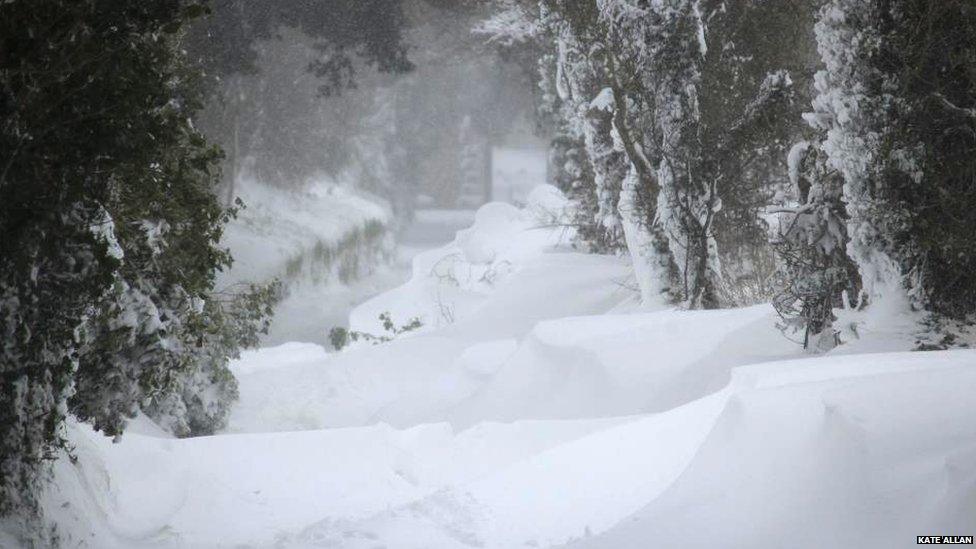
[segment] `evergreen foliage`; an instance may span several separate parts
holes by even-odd
[[[859,278],[854,264],[847,255],[847,215],[843,201],[843,178],[829,166],[827,156],[821,144],[802,141],[790,150],[790,175],[797,207],[781,209],[781,225],[772,241],[782,262],[778,275],[778,291],[772,303],[784,321],[782,329],[792,332],[802,332],[804,348],[816,351],[827,351],[840,343],[839,334],[833,327],[835,308],[850,306],[850,302],[859,294]]]
[[[265,328],[277,287],[254,288],[223,297],[214,291],[215,272],[230,265],[230,255],[218,246],[223,226],[234,212],[221,207],[213,194],[220,151],[207,143],[191,123],[201,103],[200,89],[181,52],[180,37],[188,21],[205,13],[204,5],[183,1],[131,2],[39,0],[0,4],[0,258],[0,469],[0,517],[19,524],[25,543],[51,544],[55,539],[43,536],[37,498],[48,462],[64,449],[63,424],[69,411],[109,434],[121,435],[127,420],[141,409],[180,435],[208,433],[222,425],[237,388],[226,364],[242,347],[255,344],[257,332]]]
[[[972,274],[974,210],[974,135],[976,36],[976,11],[970,2],[923,2],[911,0],[833,0],[822,7],[816,33],[824,68],[817,76],[814,110],[807,118],[824,137],[822,146],[831,167],[842,178],[849,242],[846,250],[858,269],[867,301],[903,294],[917,308],[959,320],[976,312],[976,283]]]

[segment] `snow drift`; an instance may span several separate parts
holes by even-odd
[[[144,425],[115,444],[82,426],[71,427],[78,462],[61,461],[47,503],[70,543],[98,547],[189,547],[498,548],[567,546],[575,548],[680,547],[908,547],[918,534],[971,534],[976,528],[976,418],[976,351],[833,354],[810,359],[778,332],[769,306],[719,311],[675,311],[657,303],[638,308],[626,259],[577,254],[567,247],[563,229],[538,220],[558,211],[562,199],[552,187],[534,190],[524,210],[492,203],[449,246],[417,256],[411,281],[366,303],[352,314],[352,326],[371,331],[377,313],[390,310],[396,320],[420,315],[426,327],[385,344],[329,353],[315,345],[295,343],[248,353],[233,366],[242,390],[226,434],[176,441]],[[902,336],[874,325],[869,348],[902,348]]]

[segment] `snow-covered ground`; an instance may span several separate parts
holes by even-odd
[[[116,444],[81,425],[70,426],[77,462],[60,461],[46,503],[71,547],[438,548],[851,547],[910,547],[918,534],[976,534],[976,350],[913,353],[910,323],[895,313],[867,318],[847,315],[863,338],[820,358],[804,355],[775,328],[775,313],[767,306],[717,311],[676,311],[657,303],[637,307],[632,272],[625,258],[576,254],[557,222],[566,202],[552,187],[539,187],[526,197],[526,208],[490,203],[449,245],[415,255],[409,281],[362,304],[351,315],[351,328],[381,334],[379,314],[388,312],[398,326],[417,316],[424,326],[379,346],[362,344],[335,354],[313,344],[292,343],[248,353],[234,365],[242,393],[225,434],[176,441],[142,420]]]

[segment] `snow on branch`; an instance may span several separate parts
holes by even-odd
[[[487,36],[487,43],[509,47],[515,45],[529,43],[539,35],[539,27],[534,18],[523,6],[513,2],[506,2],[500,11],[477,24],[471,31],[475,34]]]

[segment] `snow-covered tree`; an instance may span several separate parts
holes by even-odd
[[[747,304],[767,301],[771,295],[776,256],[768,243],[769,225],[763,211],[778,192],[787,187],[788,179],[783,160],[795,140],[806,138],[806,126],[799,117],[809,105],[812,76],[819,59],[812,27],[815,21],[814,1],[798,0],[773,2],[705,0],[699,5],[705,21],[706,46],[699,95],[704,147],[707,152],[707,168],[721,178],[719,188],[722,207],[714,222],[714,231],[730,304]]]
[[[789,175],[792,186],[792,207],[783,207],[778,210],[781,216],[772,241],[780,257],[779,283],[773,305],[784,321],[783,329],[803,333],[803,347],[813,352],[828,351],[840,343],[838,330],[834,328],[834,309],[849,304],[857,296],[859,279],[853,263],[847,255],[847,216],[842,198],[844,180],[830,165],[821,143],[802,141],[793,146],[788,156]]]
[[[601,19],[607,27],[607,54],[619,123],[614,127],[643,187],[643,225],[666,236],[668,245],[655,247],[669,252],[675,276],[671,287],[679,300],[691,307],[717,307],[736,302],[738,296],[731,288],[745,270],[755,280],[757,248],[766,247],[760,213],[766,185],[754,161],[777,135],[777,115],[790,100],[792,79],[782,68],[783,60],[774,55],[758,56],[753,53],[769,49],[770,44],[748,44],[750,34],[743,30],[751,2],[728,7],[722,3],[682,1],[642,2],[617,0],[601,2]],[[730,282],[723,267],[723,259],[733,262],[739,275]],[[720,254],[720,241],[730,244],[728,254]],[[765,15],[756,7],[750,15]]]
[[[897,99],[891,92],[895,83],[881,71],[876,61],[882,53],[881,25],[886,3],[869,0],[833,0],[823,7],[816,29],[819,48],[825,68],[816,75],[817,96],[814,101],[814,112],[807,116],[812,125],[826,134],[823,146],[831,165],[844,180],[844,196],[847,206],[850,241],[848,252],[857,264],[868,295],[876,297],[885,292],[899,292],[902,286],[902,272],[886,248],[880,228],[871,212],[879,210],[881,197],[874,190],[883,188],[883,166],[885,162],[882,145],[892,127],[893,102]]]
[[[504,55],[518,59],[531,57],[538,89],[537,123],[541,134],[550,139],[549,180],[573,200],[575,205],[571,222],[575,226],[576,246],[594,253],[615,253],[625,248],[622,220],[617,206],[628,166],[625,155],[614,146],[612,135],[613,110],[605,102],[595,101],[606,86],[606,71],[601,56],[601,34],[595,2],[560,2],[532,0],[497,0],[496,13],[476,27],[476,32],[487,36],[488,43],[502,51]]]
[[[790,19],[773,8],[750,2],[729,7],[720,2],[678,1],[595,0],[575,3],[541,1],[541,37],[553,41],[556,75],[551,78],[555,108],[549,108],[565,129],[564,144],[581,143],[585,150],[573,156],[585,158],[593,173],[591,209],[602,229],[624,237],[645,301],[655,292],[666,292],[691,307],[718,307],[758,292],[732,291],[732,285],[757,287],[770,274],[772,261],[760,212],[770,194],[767,174],[775,149],[782,148],[795,128],[779,122],[792,97],[792,78],[782,68],[793,60],[770,42],[751,38],[750,16],[762,16],[771,24]],[[723,259],[734,265],[731,282],[723,270]],[[720,242],[728,243],[729,253],[720,255]],[[792,27],[772,35],[790,35]]]
[[[636,70],[641,109],[646,110],[649,125],[641,128],[640,144],[651,165],[644,169],[651,173],[658,189],[654,216],[667,238],[678,276],[677,286],[680,299],[688,306],[710,308],[720,306],[722,289],[721,269],[712,227],[715,216],[721,208],[718,192],[718,182],[697,169],[703,162],[701,113],[699,107],[699,90],[702,64],[706,50],[704,23],[698,2],[678,0],[640,6],[629,2],[608,2],[603,16],[612,24],[626,50],[627,63]],[[638,155],[634,163],[645,161]]]
[[[628,162],[625,154],[614,145],[612,136],[613,114],[612,97],[606,85],[608,76],[604,64],[604,45],[601,40],[603,34],[595,4],[587,1],[570,5],[555,3],[544,5],[542,10],[544,27],[550,30],[556,42],[556,88],[567,131],[581,142],[592,178],[584,180],[587,184],[575,190],[576,198],[581,204],[580,214],[591,218],[581,223],[584,237],[591,232],[597,233],[589,245],[598,247],[598,251],[610,251],[623,246],[623,233],[618,207],[622,185],[628,171]]]
[[[976,292],[971,275],[972,240],[969,234],[974,223],[972,183],[976,94],[976,13],[967,2],[930,3],[913,1],[833,0],[823,5],[815,31],[824,68],[815,75],[814,111],[804,116],[816,133],[815,141],[794,146],[788,165],[795,190],[796,208],[789,209],[778,246],[784,258],[784,290],[775,301],[780,312],[808,334],[804,342],[814,348],[827,349],[838,341],[831,324],[833,308],[841,305],[844,290],[852,301],[860,281],[865,289],[857,298],[859,305],[887,300],[900,306],[909,305],[960,319],[973,312]],[[837,252],[844,245],[846,256]]]
[[[206,432],[221,424],[235,391],[226,362],[261,329],[272,289],[261,288],[234,299],[235,307],[219,308],[213,285],[217,270],[230,264],[227,252],[216,246],[229,215],[214,195],[219,151],[205,142],[191,122],[201,103],[194,71],[188,70],[179,43],[180,29],[205,10],[200,4],[177,2],[126,4],[47,1],[0,4],[0,29],[7,43],[0,65],[0,260],[0,521],[18,523],[25,543],[46,544],[37,499],[48,463],[64,449],[63,424],[69,411],[116,435],[139,406],[148,412],[152,399],[178,386],[186,411],[179,417],[188,427],[185,433]]]
[[[157,39],[165,25],[179,25],[183,17],[177,3],[116,9],[103,5],[51,1],[38,4],[6,3],[0,7],[0,31],[16,49],[8,50],[0,66],[0,108],[4,122],[0,130],[0,235],[0,335],[0,516],[24,520],[24,536],[39,517],[36,496],[46,463],[63,446],[63,425],[80,351],[78,331],[112,283],[122,255],[112,228],[120,226],[105,206],[125,184],[153,184],[148,170],[155,135],[172,94],[168,61],[174,53],[167,40]],[[59,25],[59,32],[48,32],[52,25]]]
[[[834,0],[824,5],[816,30],[824,68],[816,78],[817,94],[809,120],[826,135],[823,147],[833,168],[843,176],[850,240],[847,251],[858,266],[869,300],[889,299],[906,301],[917,307],[961,318],[973,312],[976,289],[972,275],[973,190],[976,83],[976,15],[970,2],[933,3],[916,1]]]
[[[835,339],[830,318],[844,291],[858,303],[859,282],[846,255],[854,259],[869,296],[904,287],[917,304],[960,316],[972,300],[966,276],[971,240],[962,236],[973,219],[967,175],[972,156],[972,11],[964,1],[934,5],[922,1],[838,0],[825,3],[814,33],[814,16],[822,2],[800,0],[779,3],[708,0],[596,0],[571,3],[541,0],[539,20],[532,20],[525,1],[507,0],[489,27],[506,44],[533,39],[542,59],[543,115],[555,131],[555,180],[575,194],[581,234],[590,239],[590,228],[619,230],[632,256],[645,300],[650,289],[665,290],[689,307],[715,307],[760,301],[773,296],[772,275],[780,263],[777,305],[791,323],[798,323],[820,342]],[[772,240],[781,255],[777,261],[767,240],[770,228],[763,208],[777,202],[782,222]],[[799,115],[809,87],[816,95],[806,129]],[[790,163],[782,162],[792,143],[806,141],[792,150]],[[814,66],[820,61],[825,67],[814,77]]]

